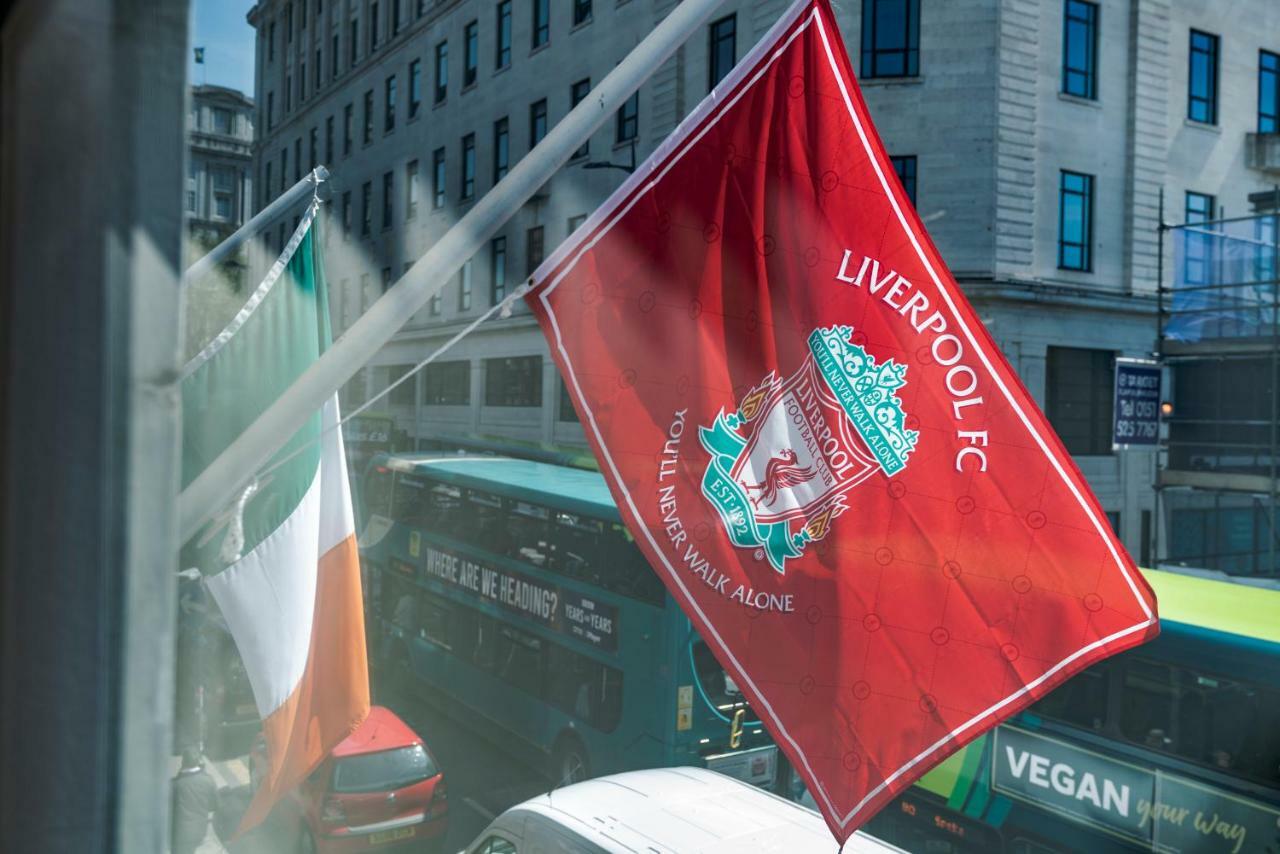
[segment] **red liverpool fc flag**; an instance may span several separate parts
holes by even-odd
[[[842,841],[879,808],[949,754],[1094,662],[1151,638],[1158,632],[1155,597],[1112,532],[1084,479],[951,276],[899,184],[863,103],[827,0],[799,1],[644,165],[537,273],[530,299],[621,512],[646,556],[803,777],[835,835]]]

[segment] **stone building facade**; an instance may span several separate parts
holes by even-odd
[[[878,130],[942,253],[1007,356],[1055,425],[1135,557],[1148,560],[1153,528],[1155,453],[1111,450],[1111,371],[1115,356],[1150,357],[1156,343],[1157,228],[1162,197],[1167,221],[1182,221],[1195,205],[1238,214],[1277,177],[1246,158],[1246,136],[1259,130],[1264,56],[1280,48],[1280,6],[1269,0],[1214,5],[1200,0],[848,0],[834,5]],[[336,328],[345,328],[556,122],[677,3],[666,0],[263,0],[248,16],[257,31],[258,208],[321,161],[333,171],[325,237]],[[361,400],[433,350],[515,285],[626,177],[623,169],[583,167],[643,159],[777,19],[788,0],[727,0],[703,32],[690,39],[642,89],[623,115],[605,124],[441,294],[414,317],[347,391],[348,401]],[[492,320],[380,405],[420,444],[462,435],[573,445],[584,441],[539,331],[526,310]]]

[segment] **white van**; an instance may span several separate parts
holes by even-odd
[[[686,767],[635,771],[585,781],[535,797],[504,812],[466,849],[466,854],[596,854],[630,852],[650,854],[742,854],[746,852],[775,852],[779,854],[835,853],[838,848],[823,819],[817,813],[735,779],[705,769]],[[885,854],[902,851],[858,832],[844,847],[845,854]]]

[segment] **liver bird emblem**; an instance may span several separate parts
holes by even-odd
[[[766,464],[763,480],[756,484],[746,484],[748,495],[753,491],[759,493],[752,500],[753,506],[772,502],[777,495],[779,489],[792,487],[806,482],[816,475],[813,467],[804,467],[797,464],[797,455],[791,447],[779,450]]]

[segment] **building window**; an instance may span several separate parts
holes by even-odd
[[[591,0],[574,0],[573,7],[573,25],[576,26],[586,23],[592,19],[592,4]]]
[[[473,259],[468,259],[464,264],[460,272],[459,291],[458,310],[462,312],[470,310],[472,306],[472,300],[473,284],[472,279],[473,263]]]
[[[411,376],[391,389],[387,398],[388,403],[393,406],[406,406],[411,407],[416,405],[416,396],[417,376]],[[412,371],[414,366],[410,365],[395,365],[386,367],[388,385],[403,379]]]
[[[567,223],[567,234],[571,235],[584,223],[587,218],[585,214],[581,214],[568,218]]]
[[[374,107],[374,99],[373,90],[371,89],[364,94],[363,105],[364,109],[363,120],[363,128],[362,141],[365,146],[372,142],[374,121],[373,119]]]
[[[299,9],[300,7],[300,29],[305,30],[307,25],[307,5],[310,0],[300,0]]]
[[[322,75],[323,71],[322,56],[321,48],[317,48],[315,52],[314,73],[313,90],[318,91],[322,85]]]
[[[359,19],[354,17],[350,22],[349,33],[349,67],[354,67],[358,64]]]
[[[393,131],[395,127],[396,117],[396,78],[394,75],[387,78],[384,85],[384,134]]]
[[[305,102],[306,94],[305,85],[306,87],[307,70],[305,60],[299,64],[298,83],[298,97],[299,103]]]
[[[462,166],[460,199],[464,201],[474,198],[475,192],[475,139],[474,134],[468,134],[462,138]]]
[[[1114,361],[1113,351],[1049,346],[1047,351],[1046,366],[1046,416],[1069,452],[1074,455],[1106,455],[1112,453]]]
[[[469,361],[462,360],[435,363],[428,365],[423,371],[423,405],[462,406],[470,404],[470,389],[471,367]]]
[[[289,157],[289,152],[287,146],[281,148],[281,192],[283,192],[285,188],[285,182],[287,181]]]
[[[1060,174],[1059,247],[1058,267],[1065,270],[1091,271],[1092,220],[1093,206],[1093,176],[1063,170]]]
[[[549,39],[549,0],[532,0],[532,48],[536,49],[547,43]]]
[[[1259,59],[1258,106],[1258,133],[1280,133],[1280,54],[1260,49]]]
[[[352,221],[352,196],[350,191],[345,191],[342,195],[342,223],[344,240],[348,239],[351,233]]]
[[[464,73],[463,84],[464,88],[473,85],[477,81],[478,61],[478,21],[471,21],[464,29]]]
[[[409,102],[409,119],[411,120],[416,117],[420,108],[421,100],[421,59],[415,59],[410,63],[409,70],[410,79]]]
[[[444,147],[436,149],[433,153],[433,208],[439,209],[444,207],[446,199],[446,152]]]
[[[578,423],[579,419],[575,408],[574,408],[571,396],[562,377],[559,384],[559,402],[557,420],[561,422],[572,423]]]
[[[407,164],[405,182],[406,186],[405,215],[406,221],[416,217],[418,204],[418,188],[417,184],[419,167],[418,160],[414,159]]]
[[[443,41],[436,45],[435,54],[435,82],[434,103],[438,104],[443,102],[447,96],[448,74],[448,46],[447,41]]]
[[[544,230],[541,225],[527,230],[526,239],[526,277],[531,276],[544,259]]]
[[[713,22],[709,28],[708,69],[708,88],[712,89],[729,73],[736,61],[736,13]]]
[[[293,78],[291,74],[286,76],[285,81],[285,103],[284,108],[286,115],[292,110]]]
[[[495,121],[493,128],[493,180],[495,184],[507,174],[509,167],[509,122],[506,116]]]
[[[189,191],[186,192],[186,211],[191,214],[194,214],[196,210],[196,195],[195,191]]]
[[[1190,34],[1189,57],[1188,118],[1197,123],[1217,124],[1218,66],[1218,56],[1219,36],[1192,30]]]
[[[294,178],[295,182],[301,180],[302,174],[301,168],[302,162],[302,158],[301,137],[297,137],[294,143]]]
[[[530,104],[529,145],[531,150],[547,133],[547,103],[545,98]]]
[[[391,268],[388,266],[384,266],[381,271],[381,287],[383,294],[391,287]]]
[[[318,128],[312,127],[309,132],[309,156],[310,170],[314,170],[318,164]]]
[[[367,181],[362,184],[362,215],[361,236],[369,236],[371,232],[372,212],[372,183]]]
[[[491,240],[491,250],[490,254],[491,266],[490,302],[492,306],[498,304],[506,295],[506,262],[507,254],[505,237],[496,237]]]
[[[916,207],[917,167],[917,157],[914,155],[890,156],[891,163],[912,206]]]
[[[267,40],[268,54],[268,61],[274,61],[275,57],[276,29],[276,21],[271,21],[268,26],[268,36]]]
[[[353,141],[354,108],[352,104],[349,104],[344,107],[344,135],[343,150],[344,156],[350,156],[352,151]]]
[[[536,356],[484,359],[485,406],[497,407],[539,407],[542,402],[542,357]]]
[[[265,207],[269,198],[271,198],[272,174],[272,162],[267,162],[265,166],[264,181],[261,193],[263,200],[263,207]]]
[[[393,191],[394,173],[389,171],[384,173],[382,183],[382,226],[383,230],[391,228],[393,215]]]
[[[504,0],[497,5],[496,12],[495,53],[495,69],[501,69],[508,67],[510,63],[511,43],[511,0]]]
[[[1064,18],[1063,74],[1062,85],[1064,93],[1087,99],[1096,99],[1096,79],[1098,6],[1094,3],[1081,0],[1066,0]]]
[[[1202,230],[1187,229],[1184,238],[1184,264],[1183,277],[1186,284],[1210,284],[1212,280],[1213,253],[1215,236]],[[1185,195],[1185,221],[1189,226],[1211,222],[1214,218],[1215,197],[1211,195],[1187,191]]]
[[[379,11],[377,2],[372,2],[369,8],[369,54],[375,52],[379,45]]]
[[[634,141],[638,136],[638,111],[639,91],[631,95],[623,104],[616,115],[615,142],[619,144]]]
[[[571,84],[570,96],[571,104],[571,109],[579,104],[590,92],[591,86],[589,78],[585,78]],[[571,155],[571,159],[586,157],[589,152],[589,139]]]
[[[334,116],[331,115],[326,118],[325,137],[326,163],[331,164],[334,162],[335,154],[334,144],[335,130],[335,123]]]
[[[392,36],[398,35],[401,29],[402,9],[402,5],[401,0],[393,0],[392,6],[391,23]]]
[[[218,134],[227,135],[232,135],[234,128],[234,117],[230,110],[220,108],[212,108],[213,132]]]
[[[441,315],[441,310],[442,302],[440,293],[437,291],[428,299],[428,314],[433,317]]]
[[[268,130],[273,129],[275,120],[274,103],[274,92],[268,92],[267,99],[267,124]]]
[[[294,21],[294,11],[292,2],[286,5],[286,30],[285,37],[286,43],[292,43],[293,39]]]
[[[861,76],[867,78],[918,76],[919,0],[863,0]]]
[[[336,80],[339,74],[340,68],[340,35],[335,32],[332,38],[331,53],[331,80]]]

